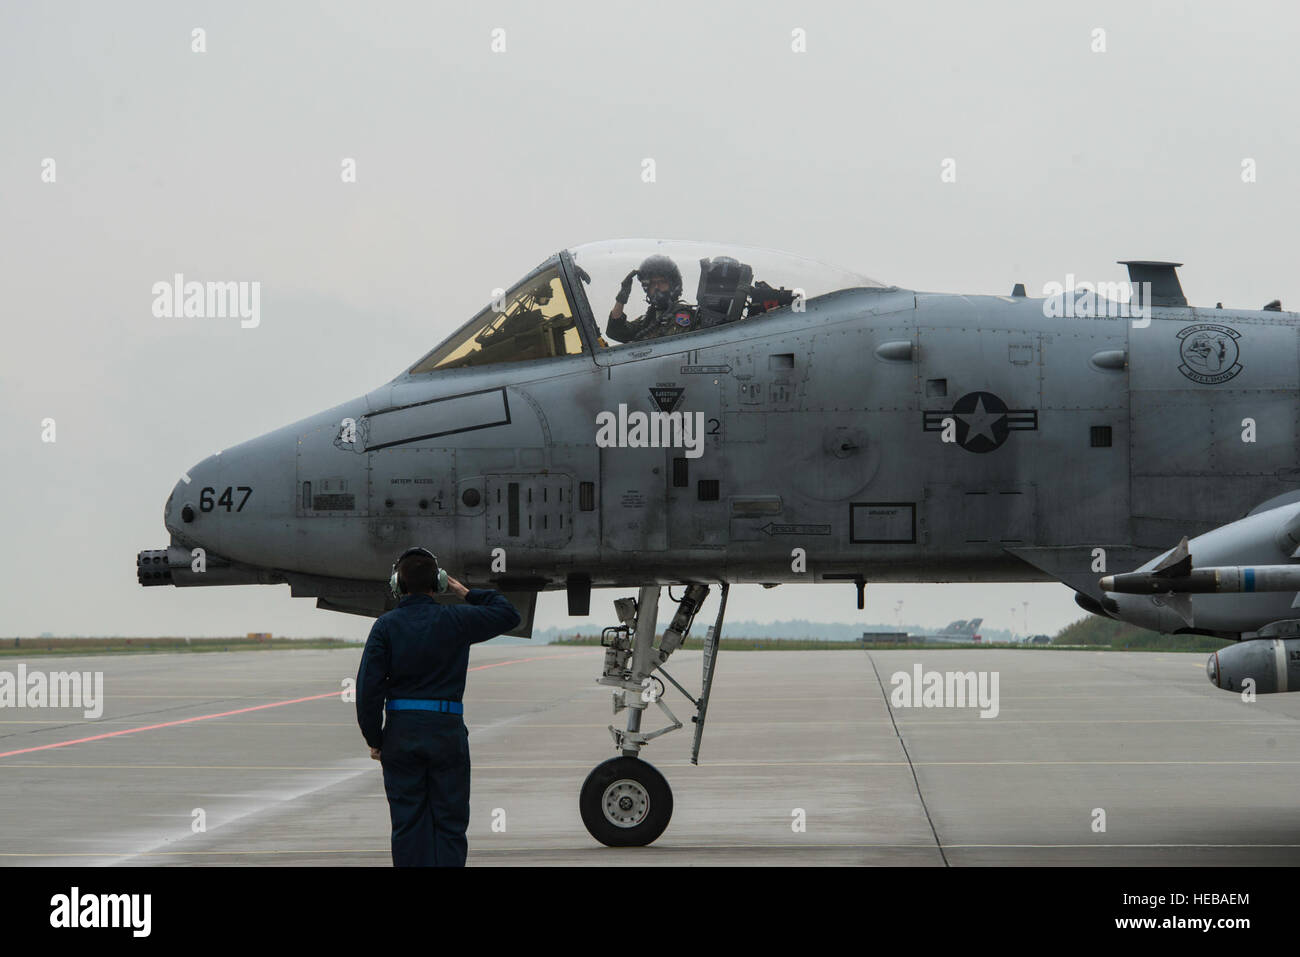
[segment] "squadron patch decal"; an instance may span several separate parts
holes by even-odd
[[[1177,334],[1180,343],[1180,354],[1182,361],[1178,368],[1185,377],[1201,384],[1218,384],[1234,378],[1243,368],[1238,360],[1240,353],[1239,345],[1240,333],[1228,327],[1215,324],[1197,324],[1186,327]]]

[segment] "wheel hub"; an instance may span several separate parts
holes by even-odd
[[[623,828],[630,828],[641,824],[647,817],[650,806],[649,796],[645,788],[639,783],[630,779],[621,779],[610,784],[605,790],[601,804],[605,817],[610,823]]]

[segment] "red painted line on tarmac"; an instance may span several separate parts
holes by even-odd
[[[467,670],[474,671],[510,664],[532,661],[572,657],[593,654],[590,652],[583,652],[581,653],[573,653],[561,655],[555,655],[539,656],[521,659],[514,659],[472,667]]]
[[[342,695],[346,688],[338,691],[276,702],[138,727],[110,732],[86,737],[4,752],[0,752],[0,758],[69,746],[87,742],[235,715]],[[503,665],[556,658],[577,656],[573,654],[540,656],[510,660],[477,666],[467,669],[474,671]]]
[[[0,752],[0,758],[67,746],[97,740],[217,718],[336,696],[344,692],[340,691],[248,707],[224,712],[192,717],[178,720],[100,734],[87,737],[5,752]]]

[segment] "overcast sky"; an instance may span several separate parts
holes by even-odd
[[[1105,281],[1125,278],[1117,258],[1176,259],[1191,302],[1258,308],[1273,297],[1300,306],[1296,232],[1300,185],[1295,4],[1091,3],[1070,9],[1043,3],[386,3],[6,3],[0,11],[0,407],[11,430],[0,480],[0,634],[366,635],[370,620],[320,611],[281,587],[142,589],[135,583],[135,553],[166,544],[162,505],[181,472],[203,457],[384,384],[537,262],[563,246],[623,235],[710,239],[783,249],[917,290],[1005,294],[1020,280],[1034,293],[1069,273]],[[990,627],[1023,629],[1022,601],[1030,601],[1030,631],[1051,631],[1082,615],[1062,585],[869,586],[867,612],[856,612],[850,585],[736,589],[734,617],[893,622],[898,599],[906,621],[932,625],[980,614]],[[262,282],[261,324],[155,318],[151,286],[174,275]],[[558,594],[541,602],[538,626],[569,622]],[[656,159],[657,182],[641,182],[642,158]],[[611,593],[597,593],[592,611],[609,618]],[[357,183],[340,181],[345,157],[356,159]],[[941,163],[956,160],[957,182],[941,183]],[[40,441],[45,418],[57,421],[57,442]],[[1242,183],[1242,160],[1255,160],[1258,181]],[[193,29],[206,30],[206,53],[192,53]],[[806,31],[806,53],[791,51],[794,30]],[[493,29],[504,30],[506,52],[492,52]],[[55,160],[55,183],[41,181],[44,160]]]

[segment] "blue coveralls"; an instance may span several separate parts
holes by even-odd
[[[384,783],[390,807],[392,857],[394,866],[465,866],[470,786],[469,736],[461,712],[471,644],[485,641],[520,624],[520,614],[501,593],[490,589],[470,589],[464,605],[441,605],[428,594],[404,596],[395,609],[376,619],[364,648],[356,684],[357,720],[367,744],[380,749]],[[387,721],[380,727],[386,709]],[[422,710],[421,705],[439,710]]]

